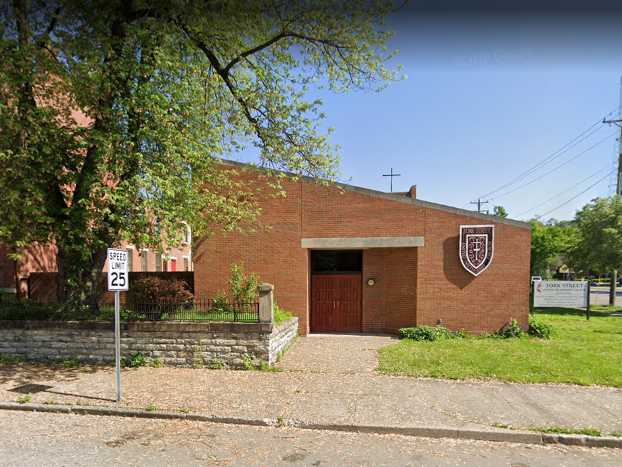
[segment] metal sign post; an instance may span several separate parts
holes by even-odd
[[[587,296],[586,301],[587,299],[586,314],[586,320],[590,320],[591,304],[591,282],[588,277],[587,288]]]
[[[114,295],[115,297],[115,311],[114,315],[115,325],[115,360],[116,382],[116,401],[120,403],[122,395],[121,382],[121,363],[120,340],[120,291],[115,291]]]
[[[115,332],[115,355],[116,377],[116,401],[120,402],[122,397],[121,382],[121,363],[120,340],[120,291],[127,291],[129,287],[128,262],[128,252],[124,250],[112,249],[107,249],[108,269],[108,290],[114,292],[115,300],[114,326]]]

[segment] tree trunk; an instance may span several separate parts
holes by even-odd
[[[617,275],[617,271],[615,268],[611,273],[610,287],[609,298],[609,305],[614,307],[615,303],[616,295]]]
[[[77,309],[85,306],[91,309],[96,315],[99,311],[99,299],[103,290],[101,281],[103,268],[106,258],[106,249],[99,249],[92,253],[89,258],[85,260],[78,254],[72,254],[66,249],[59,247],[57,257],[58,278],[57,285],[57,298],[62,307],[68,309]]]

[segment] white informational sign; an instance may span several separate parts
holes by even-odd
[[[112,249],[107,249],[108,269],[108,291],[127,291],[129,288],[128,263],[128,252],[124,250]]]
[[[541,280],[534,282],[534,307],[552,307],[575,308],[586,308],[588,305],[588,283],[585,281],[561,281]]]

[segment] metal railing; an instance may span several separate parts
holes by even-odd
[[[240,322],[259,322],[259,303],[246,303],[230,302],[219,299],[200,298],[185,302],[169,301],[164,300],[152,303],[140,303],[128,302],[122,307],[130,312],[127,320],[149,320],[158,321],[162,320],[185,321],[217,321]]]

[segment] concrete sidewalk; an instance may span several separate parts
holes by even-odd
[[[606,433],[622,432],[622,389],[556,385],[453,381],[384,376],[374,372],[376,348],[391,341],[388,337],[330,336],[325,338],[315,337],[300,338],[284,359],[281,372],[270,372],[169,368],[144,368],[123,370],[124,406],[143,409],[152,404],[159,409],[175,411],[183,409],[219,417],[294,419],[310,423],[387,426],[392,427],[424,426],[463,429],[490,429],[499,424],[526,429],[551,426],[583,428],[594,427]],[[23,364],[0,366],[0,401],[15,401],[23,395],[14,390],[25,384],[34,383],[51,387],[32,394],[31,401],[40,403],[113,405],[114,389],[114,369],[105,367],[55,368]],[[335,360],[328,355],[334,351],[341,354],[343,362],[322,366],[323,359]],[[354,363],[350,366],[343,366],[349,357]],[[313,347],[315,353],[304,351],[307,346]]]

